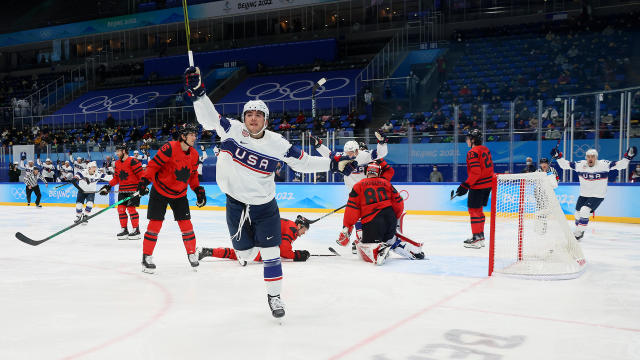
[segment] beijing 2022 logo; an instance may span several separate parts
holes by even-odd
[[[280,83],[272,82],[263,83],[252,87],[246,91],[246,95],[251,98],[267,101],[280,100],[305,100],[310,98],[314,83],[312,80],[298,80],[282,85]],[[324,85],[319,87],[315,92],[316,97],[320,97],[324,93],[330,93],[339,90],[348,86],[351,82],[348,78],[340,77],[329,78]]]
[[[144,104],[150,103],[160,96],[164,96],[166,95],[161,95],[156,90],[135,95],[129,93],[121,94],[111,97],[104,95],[102,95],[90,98],[84,101],[78,105],[82,112],[83,113],[87,113],[111,111],[127,110],[133,107]]]

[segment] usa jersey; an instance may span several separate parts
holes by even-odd
[[[607,160],[597,160],[594,166],[590,167],[585,159],[577,162],[570,162],[563,158],[556,160],[561,168],[567,170],[573,169],[579,175],[580,189],[580,196],[587,197],[591,197],[604,198],[606,194],[607,190],[609,171],[614,170],[622,170],[627,168],[630,161],[625,158],[618,161],[611,162]]]
[[[279,134],[266,130],[263,137],[259,139],[252,138],[243,122],[236,120],[221,117],[208,97],[203,96],[193,102],[198,122],[202,125],[205,130],[215,130],[221,139],[220,151],[217,160],[216,182],[222,191],[244,204],[255,205],[266,204],[275,197],[275,187],[274,174],[278,161],[285,161],[294,171],[308,173],[330,171],[330,159],[321,157],[310,156],[298,148],[293,146]]]
[[[367,165],[374,160],[384,158],[388,153],[387,143],[380,144],[379,142],[376,150],[368,151],[370,150],[358,150],[358,154],[355,159],[358,166],[349,176],[345,176],[344,179],[345,184],[350,191],[356,183],[366,177],[365,170]],[[322,144],[317,150],[322,156],[329,157],[331,152],[329,148]],[[385,172],[384,167],[381,171]],[[391,177],[387,178],[390,182]]]
[[[112,179],[112,176],[104,174],[96,170],[93,174],[89,174],[89,170],[84,170],[76,174],[74,178],[78,180],[78,185],[84,192],[95,193],[97,183],[101,181],[108,181]]]
[[[490,188],[492,185],[493,174],[494,175],[492,158],[489,149],[483,145],[475,145],[468,151],[466,160],[468,177],[465,183],[469,185],[471,189],[481,189]]]
[[[381,210],[387,207],[392,207],[397,218],[401,217],[404,207],[403,199],[389,181],[380,177],[374,178],[366,178],[355,184],[349,195],[349,198],[347,203],[343,220],[343,226],[348,227],[352,227],[360,218],[363,224],[365,224],[372,220]]]

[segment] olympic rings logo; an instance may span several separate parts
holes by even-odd
[[[26,189],[15,188],[15,187],[11,189],[11,193],[14,198],[14,199],[19,200],[26,199]]]
[[[310,98],[314,83],[312,80],[297,80],[284,85],[274,82],[262,83],[251,88],[246,91],[246,95],[257,100],[271,101],[278,100],[304,100]],[[327,79],[326,83],[316,89],[316,96],[322,95],[323,93],[337,91],[349,85],[351,81],[347,78],[341,77]]]
[[[586,152],[592,147],[588,144],[584,144],[582,145],[574,145],[574,156],[578,158],[581,158],[586,157]]]
[[[110,111],[126,110],[134,106],[149,103],[151,102],[160,96],[159,92],[153,91],[139,94],[135,96],[130,93],[117,95],[112,97],[106,96],[104,95],[93,97],[82,102],[78,106],[82,111],[82,113],[88,113]]]

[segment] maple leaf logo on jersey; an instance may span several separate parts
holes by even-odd
[[[188,180],[190,176],[190,172],[188,166],[187,168],[186,166],[179,170],[175,170],[175,174],[178,182],[179,181],[182,182],[187,183]]]
[[[122,170],[121,170],[119,174],[119,178],[122,180],[127,180],[128,176],[128,173],[126,171]]]

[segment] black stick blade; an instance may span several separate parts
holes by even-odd
[[[450,200],[452,200],[454,197],[454,190],[451,190],[450,196]]]
[[[39,245],[47,240],[48,239],[38,241],[34,240],[31,239],[26,236],[20,232],[17,232],[15,235],[17,239],[25,243],[30,245],[35,246]]]
[[[341,256],[336,250],[331,247],[328,248],[331,253],[335,254],[335,256]]]

